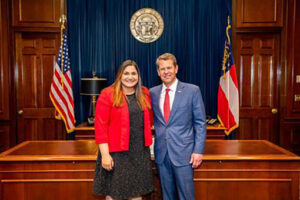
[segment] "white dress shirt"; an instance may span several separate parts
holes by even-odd
[[[171,113],[173,103],[174,101],[176,91],[178,83],[178,80],[177,77],[173,84],[169,87],[170,91],[169,91],[170,107],[170,111]],[[167,87],[163,84],[162,86],[162,90],[160,96],[160,104],[159,102],[160,109],[164,117],[164,103],[166,91]]]

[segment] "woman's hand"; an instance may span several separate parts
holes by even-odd
[[[102,162],[102,167],[108,171],[111,171],[112,170],[114,166],[114,162],[110,154],[105,154],[107,155],[102,155],[102,159],[101,164]]]
[[[101,153],[102,160],[101,161],[102,167],[108,171],[111,171],[112,170],[114,166],[114,162],[109,152],[109,150],[108,143],[101,143],[103,144],[99,144],[99,148]]]

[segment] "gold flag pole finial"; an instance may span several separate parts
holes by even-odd
[[[59,19],[59,21],[61,24],[65,24],[65,23],[67,20],[65,13],[64,15],[63,13]]]

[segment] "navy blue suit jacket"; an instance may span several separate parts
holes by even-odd
[[[174,100],[171,111],[170,117],[168,123],[165,122],[164,118],[159,106],[161,90],[163,85],[159,85],[150,89],[150,93],[152,101],[152,105],[154,113],[155,139],[154,150],[156,163],[161,164],[165,157],[167,150],[172,163],[176,166],[180,166],[189,165],[190,158],[192,153],[204,154],[204,149],[206,137],[206,123],[205,121],[206,117],[205,110],[199,86],[178,81],[177,87]]]

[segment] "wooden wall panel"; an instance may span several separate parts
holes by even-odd
[[[269,140],[273,141],[276,140],[277,135],[274,134],[274,132],[278,134],[278,131],[276,130],[274,130],[272,121],[268,118],[258,118],[257,123],[257,137],[260,139],[265,140]]]
[[[50,86],[52,81],[53,67],[56,61],[56,57],[59,47],[59,34],[37,33],[19,33],[17,36],[16,49],[18,53],[17,56],[18,76],[17,81],[17,107],[18,113],[17,124],[18,130],[17,135],[17,141],[20,142],[27,140],[64,139],[64,134],[62,122],[54,119],[54,108],[49,97]]]
[[[257,134],[258,133],[254,131],[254,122],[252,118],[248,117],[242,117],[244,118],[240,118],[239,125],[238,133],[237,138],[250,139],[254,138],[258,138]]]
[[[0,120],[9,120],[10,115],[9,104],[10,87],[9,80],[10,82],[9,63],[9,43],[8,45],[9,32],[8,9],[7,11],[8,6],[5,1],[1,1],[0,4],[0,36],[0,89]]]
[[[7,200],[22,199],[25,197],[30,197],[33,200],[44,199],[47,192],[48,194],[48,198],[52,199],[61,200],[70,199],[70,194],[72,194],[72,199],[76,200],[77,199],[83,200],[106,199],[102,196],[97,197],[91,193],[93,192],[86,192],[92,189],[93,183],[93,179],[82,179],[79,178],[75,179],[51,179],[45,180],[41,179],[41,180],[37,179],[31,181],[19,179],[13,180],[3,180],[3,191],[5,191],[3,194],[3,198]],[[74,190],[74,188],[79,188],[81,189]],[[20,191],[18,192],[12,192],[14,191]],[[25,198],[26,199],[30,198]]]
[[[278,85],[277,81],[278,59],[279,50],[278,47],[279,39],[278,34],[274,33],[267,34],[261,33],[238,33],[236,42],[238,55],[236,60],[238,77],[239,77],[240,97],[240,127],[238,133],[237,138],[242,139],[265,139],[277,143],[279,138],[279,134],[277,128],[278,114],[274,113],[274,109],[278,109],[279,102],[278,101]]]
[[[49,93],[41,92],[44,91],[50,91],[50,87],[52,80],[52,76],[48,76],[51,74],[53,74],[53,68],[49,68],[49,66],[54,66],[54,62],[56,61],[56,56],[52,54],[53,55],[42,55],[41,58],[43,64],[41,67],[41,76],[44,78],[41,80],[41,84],[39,88],[40,91],[39,91],[41,95],[40,100],[41,101],[40,104],[46,107],[52,107],[53,105],[49,97]]]
[[[294,29],[295,27],[295,35],[293,45],[294,43],[294,68],[294,72],[293,74],[294,76],[292,80],[294,80],[293,82],[294,86],[294,90],[293,92],[295,97],[295,95],[299,96],[300,94],[300,51],[300,2],[298,1],[296,1],[296,11]],[[299,113],[300,113],[300,100],[299,98],[296,102],[294,99],[293,110],[295,111]]]
[[[237,27],[282,27],[283,25],[283,1],[285,0],[237,0],[237,8],[236,12],[237,16]]]
[[[253,105],[253,80],[254,82],[253,75],[253,70],[254,58],[253,54],[247,54],[247,52],[244,53],[246,54],[241,55],[240,58],[240,65],[243,66],[239,68],[240,70],[240,99],[241,97],[240,103],[240,107],[242,107],[247,108],[245,107],[251,108]]]
[[[300,121],[292,120],[294,121],[287,121],[282,123],[281,132],[280,142],[281,146],[299,155],[300,155]]]
[[[277,86],[276,82],[276,80],[274,84],[273,76],[275,72],[276,74],[276,69],[274,69],[273,60],[272,55],[264,54],[266,55],[259,55],[258,58],[258,64],[259,62],[258,69],[258,95],[260,95],[260,97],[258,100],[258,106],[261,107],[271,107],[275,106],[273,104],[274,90],[273,88]]]
[[[283,47],[283,58],[282,56],[284,70],[282,70],[281,95],[281,108],[280,131],[280,145],[287,149],[296,153],[300,155],[300,102],[295,100],[296,95],[300,94],[300,83],[297,78],[299,79],[300,71],[300,2],[296,0],[287,0],[287,14],[286,25],[284,28],[282,39]]]
[[[214,179],[210,178],[204,179],[200,181],[195,181],[195,188],[199,188],[196,192],[195,199],[231,199],[240,200],[247,199],[252,200],[257,199],[288,200],[293,199],[292,194],[292,179],[270,178],[263,179],[259,178],[253,177],[248,179],[238,179],[226,178]]]
[[[287,100],[287,117],[295,117],[300,118],[300,60],[300,5],[300,1],[294,1],[289,11],[290,15],[288,23],[288,34],[287,38],[288,48],[288,77],[288,88],[287,95],[288,93]],[[297,101],[295,96],[298,96],[299,98]],[[296,80],[298,76],[298,81]]]
[[[10,129],[9,125],[0,125],[0,152],[7,150],[9,147],[10,141],[9,132],[10,134]]]
[[[62,8],[61,4],[65,1],[61,0],[14,0],[12,1],[13,17],[13,26],[22,27],[58,27],[60,26],[59,22],[59,18],[62,13],[61,6]]]

